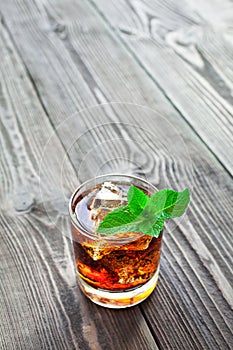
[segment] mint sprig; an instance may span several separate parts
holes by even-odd
[[[190,201],[190,194],[187,188],[183,192],[178,192],[168,189],[161,190],[155,193],[150,197],[146,195],[143,191],[132,185],[131,185],[127,193],[128,205],[119,207],[107,214],[103,221],[100,224],[96,231],[100,234],[112,235],[114,234],[128,232],[141,232],[150,236],[158,237],[164,225],[164,220],[181,216],[183,215]]]

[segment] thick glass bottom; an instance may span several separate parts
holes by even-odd
[[[159,270],[159,265],[156,272],[150,280],[146,283],[134,289],[129,291],[119,292],[113,292],[101,290],[95,288],[87,284],[82,278],[78,277],[80,287],[84,294],[95,303],[104,307],[117,309],[129,307],[133,306],[141,302],[147,298],[151,294],[155,288],[158,280]]]

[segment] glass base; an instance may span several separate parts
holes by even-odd
[[[89,285],[82,279],[78,276],[80,287],[84,294],[95,303],[99,305],[104,307],[117,309],[129,307],[133,306],[138,304],[144,300],[152,293],[156,286],[158,280],[159,270],[159,265],[157,271],[149,281],[141,286],[133,290],[121,292],[113,292],[101,290],[95,288]]]

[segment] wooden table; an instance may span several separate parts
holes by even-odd
[[[0,108],[1,114],[0,137],[0,233],[0,279],[0,348],[5,350],[54,349],[120,349],[180,349],[233,349],[233,292],[232,181],[233,157],[232,148],[233,52],[233,4],[228,0],[185,0],[176,1],[140,0],[7,0],[0,3],[1,28],[0,33]],[[67,236],[69,229],[67,210],[68,198],[79,183],[88,178],[108,171],[130,173],[145,176],[160,188],[170,186],[180,190],[183,185],[191,187],[192,201],[184,219],[170,223],[164,237],[159,284],[151,297],[143,303],[130,309],[115,311],[97,306],[82,295],[76,285],[71,242]],[[85,110],[96,105],[114,101],[127,103],[105,106],[99,114],[98,109]]]

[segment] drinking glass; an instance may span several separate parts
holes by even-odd
[[[71,197],[69,205],[69,211],[71,222],[73,247],[76,265],[78,282],[83,293],[95,303],[106,307],[115,308],[123,308],[132,306],[141,302],[149,296],[156,286],[159,272],[159,266],[162,237],[162,230],[158,238],[152,237],[139,232],[128,232],[109,235],[98,234],[95,230],[106,215],[114,209],[122,205],[127,205],[127,191],[132,184],[150,196],[158,190],[152,184],[141,178],[132,175],[110,174],[96,177],[83,183],[76,189]]]

